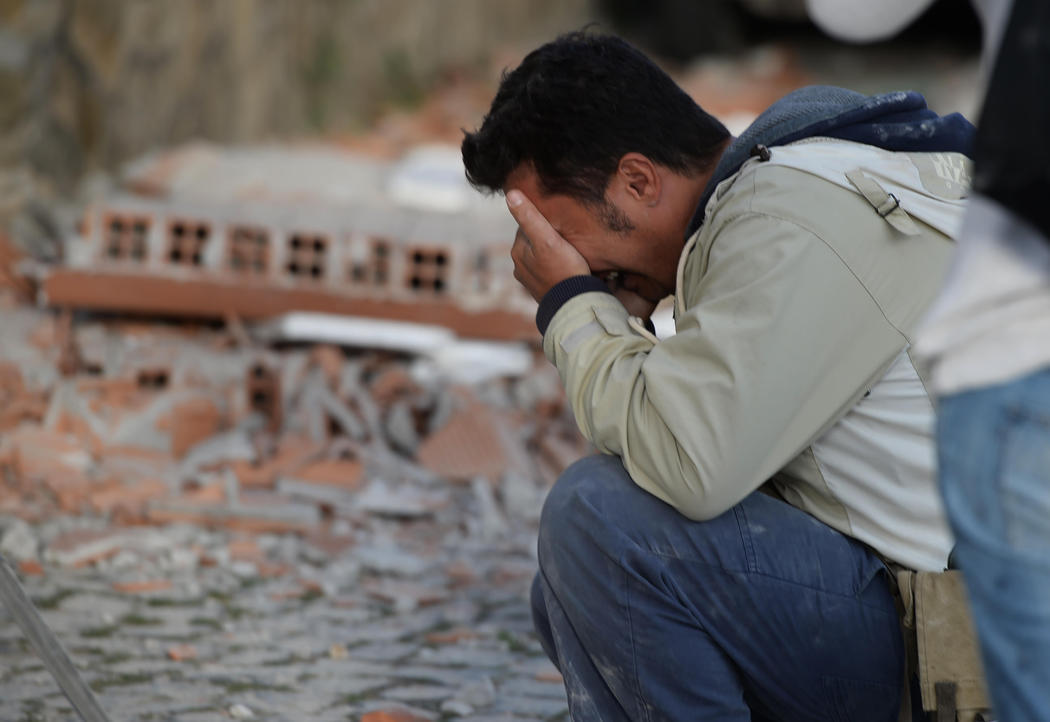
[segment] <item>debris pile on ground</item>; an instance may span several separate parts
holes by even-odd
[[[545,490],[567,464],[589,452],[567,411],[556,372],[534,349],[534,363],[521,375],[491,377],[468,385],[469,366],[452,380],[428,357],[327,345],[253,343],[244,329],[78,318],[18,306],[5,312],[0,329],[0,553],[19,570],[31,594],[115,719],[147,713],[166,719],[358,719],[539,719],[564,714],[564,692],[532,633],[526,596],[535,567],[535,530]],[[0,695],[27,719],[67,719],[68,704],[11,622],[0,624]]]

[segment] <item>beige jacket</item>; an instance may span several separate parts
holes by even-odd
[[[707,205],[704,226],[687,242],[680,263],[675,309],[676,335],[658,342],[609,294],[589,292],[572,298],[554,316],[543,339],[546,356],[557,366],[581,430],[602,452],[620,456],[636,484],[699,521],[720,515],[771,478],[785,499],[909,568],[940,569],[951,545],[934,482],[931,406],[907,353],[917,322],[938,291],[951,251],[950,235],[959,218],[968,178],[967,160],[956,154],[897,154],[842,140],[812,139],[773,150],[770,161],[751,160],[718,187]]]

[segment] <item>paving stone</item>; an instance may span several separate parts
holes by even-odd
[[[568,710],[566,700],[561,699],[528,697],[504,695],[500,695],[494,707],[498,710],[504,710],[521,715],[528,715],[545,718],[564,713]]]
[[[419,648],[417,644],[390,642],[392,643],[382,643],[368,644],[348,649],[349,657],[353,659],[389,662],[399,661],[416,653]]]
[[[508,665],[513,659],[513,655],[507,652],[468,648],[459,646],[434,649],[423,649],[418,656],[429,664],[449,666],[487,668],[499,668]]]
[[[455,693],[455,689],[443,686],[415,684],[391,687],[383,690],[382,696],[387,699],[406,702],[416,702],[444,700],[452,697]]]

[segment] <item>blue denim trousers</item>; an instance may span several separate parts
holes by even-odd
[[[954,559],[966,579],[990,692],[1000,720],[1007,722],[1050,721],[1050,368],[1010,383],[977,389],[945,397],[940,401],[938,416],[938,449],[941,485],[948,517],[956,539]]]
[[[571,716],[577,722],[735,720],[819,720],[891,722],[897,718],[903,672],[903,643],[885,566],[868,548],[782,501],[758,492],[717,518],[701,522],[690,520],[634,484],[616,456],[593,456],[575,463],[558,479],[543,508],[539,540],[539,571],[532,588],[533,618],[543,646],[564,677]]]

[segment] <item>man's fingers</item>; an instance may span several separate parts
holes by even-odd
[[[530,244],[535,245],[540,243],[547,245],[565,242],[548,221],[522,192],[518,190],[509,190],[506,195],[506,200],[509,211],[519,225],[519,233],[523,233]]]

